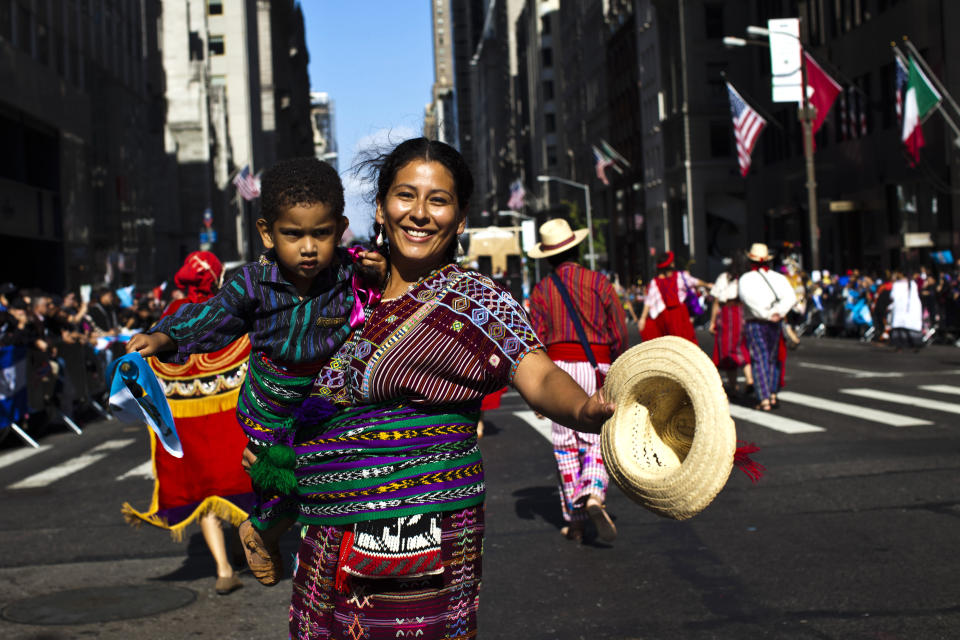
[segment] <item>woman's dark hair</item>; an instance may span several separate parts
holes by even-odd
[[[559,253],[548,257],[546,259],[551,266],[554,269],[564,262],[578,262],[579,258],[580,246],[578,245]]]
[[[438,162],[449,171],[454,181],[458,207],[461,212],[465,212],[473,192],[473,178],[470,169],[462,155],[453,147],[445,143],[423,137],[405,140],[387,153],[373,153],[355,166],[355,173],[366,175],[368,181],[376,184],[371,198],[375,204],[385,202],[389,190],[394,181],[399,170],[412,161]],[[379,223],[374,222],[372,237],[378,236],[383,228]],[[452,243],[448,257],[452,262],[456,252],[456,243]],[[388,254],[388,247],[377,248],[381,253]]]
[[[731,258],[731,263],[727,271],[731,279],[736,280],[749,269],[749,262],[744,251],[740,250],[733,251]]]
[[[675,264],[675,258],[670,261],[670,263],[665,267],[657,267],[657,273],[665,273],[676,269]],[[672,257],[672,252],[665,252],[660,254],[656,258],[656,264],[659,265],[663,263]]]
[[[344,209],[344,190],[342,182],[336,170],[330,165],[314,157],[300,157],[280,161],[264,172],[261,181],[261,209],[260,216],[271,226],[283,210],[299,205],[310,205],[320,203],[329,206],[335,216],[342,216]]]

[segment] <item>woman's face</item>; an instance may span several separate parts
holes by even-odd
[[[377,204],[376,221],[384,226],[384,231],[390,246],[391,261],[399,267],[410,266],[423,273],[446,263],[450,246],[465,228],[465,218],[461,214],[460,204],[457,200],[455,182],[449,170],[439,162],[414,159],[399,169],[383,201]]]

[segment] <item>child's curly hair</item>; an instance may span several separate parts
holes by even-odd
[[[280,161],[265,171],[261,179],[261,217],[271,226],[283,210],[298,205],[309,205],[319,203],[329,206],[336,217],[342,215],[344,210],[344,190],[342,182],[337,172],[331,165],[314,157],[298,157]]]

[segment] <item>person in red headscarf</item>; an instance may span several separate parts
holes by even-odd
[[[223,596],[243,586],[236,574],[227,552],[223,523],[236,526],[246,520],[255,499],[249,476],[239,463],[247,439],[234,414],[238,395],[246,371],[250,348],[249,338],[244,336],[224,348],[212,353],[191,355],[187,363],[180,365],[163,364],[154,356],[148,361],[164,387],[184,453],[183,458],[175,458],[157,443],[156,436],[149,429],[155,481],[152,500],[148,509],[141,513],[126,502],[121,510],[130,524],[146,523],[170,530],[175,539],[181,539],[185,528],[192,522],[199,520],[204,538],[216,564],[217,576],[215,591]],[[203,302],[213,297],[222,282],[223,266],[212,252],[199,251],[189,254],[173,280],[184,296],[170,303],[163,315],[172,315],[182,304]]]
[[[696,288],[705,284],[684,270],[676,270],[674,252],[668,251],[657,258],[658,275],[649,282],[644,301],[644,307],[638,322],[638,327],[643,340],[648,340],[669,335],[685,338],[696,343],[696,336],[686,302],[688,297],[697,295]]]

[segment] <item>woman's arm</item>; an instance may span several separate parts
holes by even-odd
[[[558,423],[582,432],[599,433],[604,422],[613,414],[615,407],[613,403],[605,401],[601,390],[590,396],[564,371],[555,365],[544,351],[538,350],[525,355],[517,367],[512,383],[523,398],[535,411]]]
[[[709,326],[709,332],[712,334],[716,334],[716,321],[718,314],[719,306],[719,302],[717,298],[714,298],[711,308],[711,314]]]

